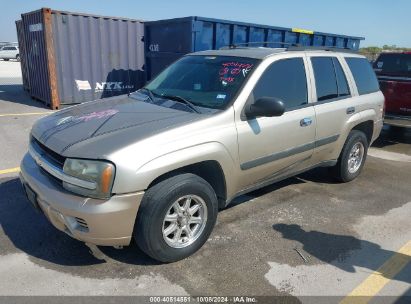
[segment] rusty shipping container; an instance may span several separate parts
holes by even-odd
[[[30,87],[28,76],[28,72],[26,55],[27,53],[25,49],[25,46],[24,33],[22,20],[18,20],[17,22],[16,20],[16,26],[18,41],[19,48],[20,60],[22,75],[23,84],[23,88],[28,91]]]
[[[29,92],[32,97],[44,102],[53,109],[57,109],[65,105],[71,105],[106,97],[129,93],[139,88],[145,83],[144,62],[144,26],[141,21],[123,18],[108,17],[52,10],[47,7],[36,11],[22,14],[22,29],[24,33],[24,39],[26,63],[27,68],[22,70],[24,76],[29,83]]]

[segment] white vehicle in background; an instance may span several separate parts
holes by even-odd
[[[7,61],[11,59],[16,59],[14,60],[20,61],[20,57],[19,50],[18,46],[12,46],[8,45],[10,46],[3,46],[0,50],[0,59],[2,59],[5,61]]]

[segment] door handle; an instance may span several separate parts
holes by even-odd
[[[355,107],[350,107],[346,109],[346,113],[349,114],[353,114],[355,111]]]
[[[300,126],[303,127],[308,126],[312,124],[312,119],[310,118],[304,118],[300,120]]]

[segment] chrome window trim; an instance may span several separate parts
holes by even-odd
[[[33,158],[38,165],[50,174],[55,177],[63,181],[76,186],[91,190],[95,190],[97,188],[97,184],[94,182],[82,180],[78,178],[65,174],[62,170],[54,165],[48,161],[43,157],[33,148],[30,143],[29,149],[29,153]]]

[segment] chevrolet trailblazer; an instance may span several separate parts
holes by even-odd
[[[29,150],[22,161],[20,177],[28,198],[49,220],[56,228],[81,241],[97,245],[116,246],[128,245],[134,239],[142,250],[154,259],[165,262],[177,261],[194,253],[206,242],[216,222],[218,210],[224,208],[237,196],[319,166],[330,167],[334,177],[343,182],[350,182],[359,175],[366,159],[368,146],[379,136],[382,127],[384,97],[380,90],[375,73],[365,57],[353,53],[303,49],[237,48],[207,51],[186,55],[166,69],[145,87],[131,94],[93,101],[59,111],[37,121],[31,130]]]

